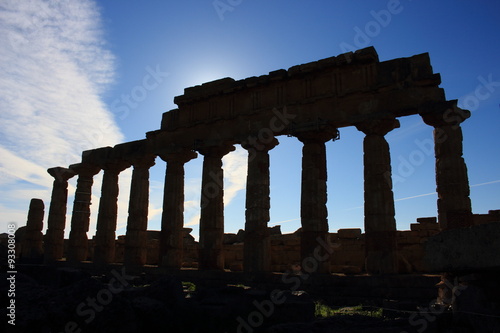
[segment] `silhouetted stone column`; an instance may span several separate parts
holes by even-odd
[[[364,154],[364,200],[365,222],[366,267],[367,273],[382,274],[398,273],[397,234],[395,217],[394,200],[392,185],[390,151],[389,146],[384,137],[389,131],[399,127],[399,121],[395,119],[377,119],[356,124],[356,128],[366,134],[363,142]]]
[[[43,253],[42,243],[43,239],[42,228],[43,230],[44,206],[44,202],[40,199],[31,199],[24,236],[22,240],[22,245],[20,254],[22,258],[36,259],[40,259],[42,257]]]
[[[271,249],[269,236],[268,223],[270,219],[270,193],[269,150],[273,149],[279,142],[275,138],[268,144],[258,143],[255,145],[243,145],[243,148],[247,149],[249,153],[248,160],[248,169],[247,174],[245,223],[244,246],[244,270],[248,272],[270,272],[270,267]]]
[[[437,202],[438,212],[438,219],[442,230],[465,227],[473,225],[468,176],[466,164],[463,158],[463,137],[460,123],[470,116],[470,111],[459,109],[455,105],[443,111],[434,111],[421,114],[425,123],[434,127],[435,156],[436,160],[436,181],[438,198]]]
[[[223,240],[224,228],[223,178],[222,157],[235,149],[233,145],[221,145],[199,148],[198,150],[204,157],[203,163],[202,182],[201,208],[200,221],[200,237],[199,270],[224,270]]]
[[[51,200],[48,218],[48,228],[44,240],[44,259],[47,264],[63,258],[64,242],[64,233],[66,221],[68,190],[68,180],[77,174],[71,169],[60,167],[56,167],[46,170],[54,179]]]
[[[135,267],[142,266],[146,263],[147,257],[147,231],[149,203],[149,170],[155,163],[155,155],[146,156],[132,160],[133,170],[131,183],[126,234],[125,241],[124,263],[128,267]]]
[[[117,203],[119,192],[119,184],[118,186],[119,173],[130,166],[129,162],[121,161],[113,161],[102,165],[104,172],[103,176],[97,223],[93,261],[97,264],[106,264],[113,263],[115,258],[115,246],[118,208]]]
[[[184,169],[184,164],[197,156],[196,152],[190,151],[176,153],[162,154],[159,156],[167,163],[165,179],[163,209],[161,226],[160,241],[159,264],[164,267],[170,269],[181,269],[183,260],[183,238],[184,234],[183,230],[184,222],[184,178],[185,174]]]
[[[316,273],[329,273],[330,267],[330,259],[320,260],[318,259],[328,257],[324,244],[328,244],[329,238],[328,214],[326,205],[327,201],[327,169],[326,150],[325,143],[335,137],[330,131],[313,131],[296,134],[297,138],[303,143],[302,156],[301,204],[301,224],[302,228],[301,237],[301,257],[302,263],[317,262],[317,266]],[[311,270],[315,267],[302,267],[306,270]]]
[[[100,168],[94,165],[83,163],[70,165],[70,169],[74,171],[78,174],[77,186],[76,188],[72,215],[71,224],[71,228],[69,237],[68,256],[68,262],[80,262],[87,259],[88,243],[87,233],[89,229],[90,217],[90,208],[92,192],[93,176],[99,172]]]

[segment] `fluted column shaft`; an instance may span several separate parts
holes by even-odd
[[[47,169],[48,172],[54,179],[50,205],[48,219],[48,226],[46,234],[44,238],[44,259],[47,264],[63,258],[64,242],[64,233],[66,221],[68,190],[68,180],[77,174],[73,170],[61,167]]]
[[[303,263],[308,262],[308,258],[322,258],[327,257],[325,248],[320,244],[328,244],[329,239],[328,214],[326,205],[327,201],[327,168],[326,151],[325,142],[333,138],[332,133],[327,131],[321,132],[314,131],[301,133],[296,135],[299,140],[303,142],[302,157],[301,203],[301,223],[302,227],[301,240],[301,258]],[[330,269],[329,260],[323,260],[318,262],[317,273],[328,273]]]
[[[470,112],[455,107],[447,110],[422,114],[425,123],[434,127],[433,135],[435,144],[436,172],[436,189],[438,196],[437,204],[438,210],[438,220],[442,230],[471,226],[473,224],[468,175],[466,164],[463,158],[463,137],[460,123],[470,116]]]
[[[183,255],[184,197],[184,176],[185,178],[184,164],[198,155],[192,151],[185,151],[185,152],[162,154],[159,156],[167,163],[165,179],[163,207],[161,227],[160,242],[159,262],[164,268],[176,270],[182,268]]]
[[[81,163],[70,166],[70,168],[78,174],[77,184],[74,201],[71,223],[71,228],[69,238],[68,261],[73,262],[80,262],[87,259],[88,243],[87,233],[89,229],[90,217],[90,209],[93,180],[93,176],[99,172],[100,168],[94,165]]]
[[[146,263],[147,257],[147,231],[149,203],[149,170],[155,163],[155,156],[145,156],[142,158],[138,158],[132,161],[133,169],[130,192],[128,214],[125,242],[124,262],[127,267],[135,267],[142,266]]]
[[[270,193],[269,150],[273,149],[278,143],[275,138],[271,143],[255,145],[243,145],[243,148],[247,149],[249,153],[248,160],[248,169],[247,174],[245,223],[244,246],[244,270],[247,272],[270,272],[270,267],[271,249],[269,236],[268,223],[270,219]]]
[[[384,274],[398,273],[397,241],[397,233],[395,217],[394,198],[392,187],[390,149],[384,136],[393,129],[399,127],[399,121],[395,119],[378,119],[355,125],[358,129],[366,134],[363,142],[364,154],[364,191],[366,266],[367,273]]]
[[[222,145],[199,148],[198,150],[204,157],[203,163],[202,182],[201,208],[200,217],[200,237],[199,270],[224,270],[223,239],[224,227],[223,179],[222,157],[235,149],[233,145]]]
[[[118,208],[117,204],[119,192],[119,187],[118,183],[119,177],[119,173],[130,165],[124,162],[113,162],[103,166],[104,173],[102,182],[101,195],[99,206],[97,222],[97,227],[95,240],[94,255],[93,261],[97,264],[108,264],[114,262],[115,256],[115,246]]]
[[[43,247],[42,248],[43,236],[42,231],[43,227],[44,209],[44,204],[42,200],[33,198],[35,199],[31,199],[29,209],[24,237],[23,236],[20,256],[23,258],[39,259],[42,257]]]

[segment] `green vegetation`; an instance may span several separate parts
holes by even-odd
[[[346,316],[359,315],[377,318],[381,318],[383,317],[381,308],[369,307],[365,307],[361,305],[350,307],[344,307],[335,309],[319,301],[315,303],[315,316],[319,318],[325,318],[333,316]]]
[[[192,292],[196,291],[196,286],[195,284],[191,282],[186,282],[188,281],[184,282],[184,280],[182,283],[184,290],[191,292]]]
[[[234,287],[246,289],[250,289],[251,287],[241,284],[229,284],[226,286],[230,287]]]

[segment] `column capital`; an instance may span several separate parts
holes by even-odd
[[[191,150],[181,150],[183,151],[173,152],[163,153],[159,154],[159,157],[164,161],[168,163],[174,163],[176,162],[184,164],[198,156],[196,152]]]
[[[68,180],[77,174],[74,170],[62,167],[55,167],[47,169],[47,172],[58,181],[60,182],[64,182]]]
[[[235,148],[233,144],[222,143],[218,145],[206,146],[199,147],[198,146],[197,151],[204,156],[213,157],[219,157],[221,158],[230,152],[235,150]]]
[[[330,140],[337,138],[339,133],[337,128],[330,127],[315,131],[306,131],[292,134],[295,136],[303,143],[324,143]]]
[[[130,163],[130,164],[136,168],[146,168],[148,169],[155,165],[155,163],[156,155],[152,154],[148,154],[140,157],[130,157],[125,159]]]
[[[455,102],[450,106],[448,102],[448,107],[444,106],[438,109],[434,108],[424,112],[421,112],[420,114],[423,120],[427,125],[435,127],[441,127],[449,125],[452,126],[456,126],[458,125],[470,117],[471,113],[470,111],[457,107]]]
[[[399,128],[400,126],[399,120],[392,118],[384,118],[380,119],[376,119],[364,121],[356,124],[355,125],[358,130],[361,131],[367,135],[374,135],[385,136],[387,133],[396,128]]]
[[[130,167],[131,165],[132,164],[128,161],[120,159],[112,159],[104,161],[99,165],[103,170],[118,173]]]
[[[256,151],[263,152],[267,152],[271,150],[278,145],[279,145],[279,141],[275,138],[273,137],[272,139],[268,140],[265,141],[267,142],[263,142],[259,140],[250,141],[246,141],[241,143],[241,147],[247,150],[251,150],[252,149]]]
[[[94,164],[86,163],[77,163],[79,164],[74,164],[69,166],[69,169],[74,171],[77,174],[91,177],[100,172],[101,168],[98,166]]]

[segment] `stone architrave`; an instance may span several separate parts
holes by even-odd
[[[75,193],[71,224],[71,228],[69,236],[67,260],[70,262],[75,263],[83,261],[87,259],[88,243],[87,233],[89,229],[90,219],[90,208],[92,192],[93,178],[100,170],[100,168],[94,164],[84,163],[70,165],[70,169],[74,171],[78,174],[77,184]]]
[[[463,137],[460,123],[471,116],[469,111],[460,109],[453,105],[452,107],[420,114],[425,123],[434,127],[433,133],[435,146],[436,172],[436,189],[438,196],[437,204],[438,210],[438,220],[442,230],[464,227],[473,225],[469,183],[466,163],[463,158]],[[455,100],[453,104],[457,104]]]
[[[279,144],[278,140],[274,138],[269,143],[243,144],[243,148],[247,149],[249,153],[248,160],[248,169],[247,174],[245,223],[244,246],[244,270],[247,272],[269,272],[271,267],[271,250],[268,225],[270,218],[270,192],[269,151]]]
[[[68,194],[68,180],[76,175],[75,171],[67,168],[60,167],[57,167],[46,170],[54,179],[48,218],[48,226],[46,234],[44,238],[44,259],[47,264],[63,258],[64,242],[64,233],[66,221],[67,202]]]
[[[197,157],[197,153],[190,150],[180,152],[160,154],[160,158],[167,163],[165,179],[163,207],[160,237],[160,244],[159,261],[160,265],[168,269],[179,270],[182,266],[183,259],[184,219],[184,179],[185,173],[184,168],[184,164]]]
[[[43,233],[42,235],[44,212],[44,202],[40,199],[31,199],[27,220],[27,222],[24,236],[22,240],[22,245],[20,257],[24,258],[35,259],[40,259],[43,254],[43,249],[42,245],[43,241]]]
[[[357,129],[366,134],[363,142],[364,156],[364,199],[365,221],[366,269],[368,273],[377,274],[392,274],[398,272],[397,234],[395,217],[394,198],[392,188],[391,163],[389,146],[384,136],[393,129],[399,127],[399,120],[392,118],[387,119],[376,119],[356,124]]]
[[[94,258],[93,259],[94,263],[101,265],[113,263],[115,258],[115,247],[118,207],[117,203],[119,192],[119,187],[118,183],[119,177],[119,173],[130,166],[129,162],[114,160],[101,165],[104,171],[102,183],[97,222],[97,228],[95,236]]]
[[[196,150],[204,156],[203,165],[200,222],[200,235],[199,270],[224,270],[223,239],[224,227],[223,179],[222,157],[236,148],[228,143],[215,146],[200,147]]]
[[[309,272],[313,270],[318,273],[329,273],[330,269],[329,249],[324,246],[329,243],[327,203],[327,169],[326,150],[325,143],[336,136],[337,129],[326,130],[310,131],[294,134],[303,144],[302,155],[301,205],[301,260],[304,270]]]
[[[140,158],[136,158],[131,161],[133,169],[130,192],[128,213],[127,226],[125,241],[124,262],[127,267],[139,267],[146,264],[147,256],[147,232],[149,201],[149,170],[155,163],[155,155],[149,155]]]

